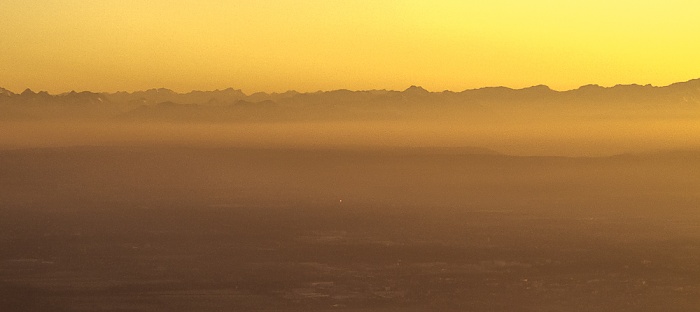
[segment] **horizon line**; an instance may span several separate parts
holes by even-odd
[[[82,93],[87,92],[99,94],[135,93],[161,90],[175,93],[181,95],[197,92],[213,92],[230,90],[239,91],[245,95],[250,96],[256,94],[283,94],[292,92],[302,94],[309,94],[330,92],[339,91],[362,92],[382,91],[389,92],[404,92],[411,89],[416,89],[423,90],[429,93],[442,93],[447,92],[458,93],[477,90],[488,89],[497,89],[522,90],[544,87],[555,92],[565,92],[577,90],[586,87],[598,87],[606,89],[624,86],[635,86],[661,88],[669,87],[674,85],[700,81],[700,77],[684,81],[675,82],[665,85],[641,84],[637,83],[623,84],[617,84],[610,86],[604,86],[597,84],[587,84],[571,89],[559,90],[553,89],[549,86],[544,84],[538,84],[520,88],[516,88],[505,86],[487,86],[474,88],[470,88],[459,91],[455,91],[446,89],[441,91],[431,91],[426,89],[419,85],[414,84],[402,90],[376,89],[359,89],[355,90],[344,88],[303,92],[297,91],[293,89],[281,92],[276,92],[260,91],[249,93],[244,92],[243,90],[230,87],[222,89],[206,90],[192,90],[183,92],[164,87],[146,89],[130,91],[95,91],[85,90],[79,91],[73,90],[57,93],[52,93],[42,90],[38,91],[34,91],[30,88],[26,88],[21,92],[16,92],[0,86],[0,89],[5,90],[16,95],[20,95],[28,91],[36,94],[43,93],[51,95],[61,95],[73,93]]]

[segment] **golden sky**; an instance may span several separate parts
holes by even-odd
[[[433,91],[454,90],[501,85],[517,88],[544,83],[560,91],[591,83],[606,85],[633,83],[662,85],[700,77],[700,0],[588,0],[584,1],[554,0],[425,1],[409,0],[229,0],[1,0],[0,5],[0,85],[18,93],[27,88],[58,93],[72,90],[127,91],[164,87],[180,91],[240,88],[245,92],[298,90],[307,91],[338,89],[403,89],[415,83]]]

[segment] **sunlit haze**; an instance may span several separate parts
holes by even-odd
[[[398,312],[449,311],[543,311],[700,312],[700,1],[506,0],[457,1],[377,0],[0,0],[0,312],[52,311],[215,312],[225,311]]]
[[[306,91],[341,89],[403,89],[411,85],[421,85],[430,91],[455,90],[501,85],[515,88],[544,84],[558,90],[572,89],[587,84],[613,85],[631,83],[661,85],[697,78],[700,74],[699,42],[700,25],[697,21],[700,3],[686,0],[648,1],[513,1],[393,1],[383,0],[333,1],[289,0],[267,1],[219,1],[43,0],[35,1],[3,0],[0,4],[0,86],[16,92],[29,88],[57,93],[73,90],[110,91],[130,91],[161,87],[182,91],[239,88],[246,92],[299,90]]]

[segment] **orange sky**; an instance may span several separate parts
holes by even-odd
[[[556,89],[569,89],[591,83],[606,85],[633,83],[662,85],[700,77],[700,22],[700,2],[679,0],[651,1],[545,1],[495,0],[491,1],[293,0],[266,1],[180,0],[99,0],[1,0],[0,5],[0,85],[18,93],[27,88],[58,93],[72,90],[127,91],[164,87],[180,91],[234,87],[246,92],[298,90],[307,91],[338,89],[403,89],[415,83],[433,91],[454,90],[501,85],[518,88],[538,84],[546,84]]]

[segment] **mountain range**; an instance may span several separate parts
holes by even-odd
[[[0,87],[0,120],[87,119],[131,121],[155,120],[160,121],[189,121],[227,122],[338,120],[457,119],[466,117],[499,115],[503,116],[529,114],[536,116],[584,116],[600,118],[613,117],[649,117],[660,116],[693,117],[700,116],[700,78],[661,87],[646,85],[618,85],[611,87],[588,85],[569,91],[556,91],[542,85],[519,89],[491,87],[461,91],[430,92],[418,86],[412,86],[403,91],[376,90],[362,91],[339,90],[304,93],[293,91],[281,93],[259,93],[248,94],[236,89],[179,93],[164,88],[133,92],[99,93],[85,91],[56,94],[26,90],[18,94]]]

